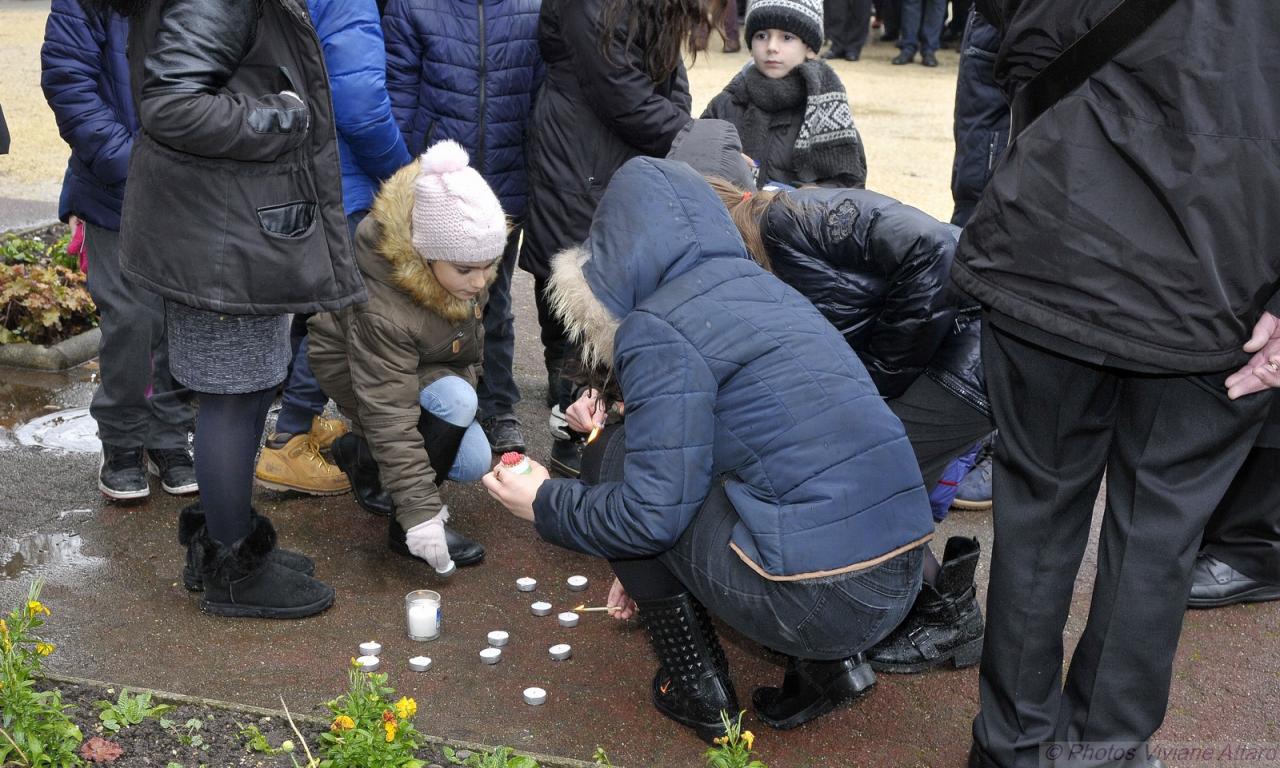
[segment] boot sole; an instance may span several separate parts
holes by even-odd
[[[161,479],[161,486],[164,491],[171,495],[188,495],[198,493],[199,489],[198,482],[194,481],[188,484],[181,486],[171,486],[163,481],[160,469],[149,457],[146,461],[146,468],[148,473]]]
[[[1272,586],[1261,586],[1232,596],[1208,599],[1201,599],[1189,598],[1187,604],[1188,608],[1196,609],[1225,607],[1230,605],[1273,601],[1280,600],[1280,587]]]
[[[874,671],[894,674],[915,674],[927,671],[934,668],[950,664],[957,670],[973,666],[980,662],[983,648],[983,638],[980,637],[956,648],[950,653],[941,655],[935,659],[908,664],[890,664],[869,660]]]
[[[351,492],[350,486],[342,489],[334,490],[324,490],[304,487],[271,481],[268,481],[261,478],[255,477],[256,482],[263,487],[271,490],[287,492],[290,491],[297,492],[313,496],[323,496],[323,497],[344,495]]]
[[[580,475],[580,469],[576,470],[558,461],[553,459],[548,462],[548,469],[551,474],[556,475],[562,478],[571,479],[579,479]]]
[[[651,696],[651,700],[655,708],[667,718],[694,731],[698,737],[708,744],[712,744],[714,739],[725,735],[723,723],[719,722],[711,724],[682,717],[661,707],[657,699]]]
[[[956,499],[952,501],[951,508],[963,511],[987,511],[992,509],[993,505],[991,501],[968,501]]]
[[[249,606],[236,604],[214,603],[203,599],[200,604],[201,610],[208,614],[225,617],[283,619],[304,618],[322,612],[331,606],[335,599],[335,595],[331,594],[327,597],[308,605],[285,608],[274,608],[259,606]]]

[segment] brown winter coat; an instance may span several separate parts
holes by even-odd
[[[446,375],[460,376],[474,385],[482,358],[483,333],[482,312],[487,292],[474,301],[461,301],[448,294],[412,247],[410,226],[417,162],[400,170],[386,182],[356,234],[356,260],[368,291],[368,301],[340,311],[315,315],[309,322],[309,361],[322,388],[352,422],[354,431],[366,437],[380,470],[381,480],[394,499],[397,519],[406,530],[437,515],[442,504],[419,427],[419,391]]]

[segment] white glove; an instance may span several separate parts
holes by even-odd
[[[444,527],[444,523],[448,520],[449,514],[447,505],[442,507],[440,512],[432,518],[411,528],[406,531],[406,544],[412,554],[427,561],[440,576],[450,576],[456,567],[449,554]]]

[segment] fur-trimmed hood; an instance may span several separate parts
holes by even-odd
[[[474,301],[457,299],[441,285],[428,265],[413,248],[411,226],[415,184],[419,171],[418,162],[414,161],[399,170],[385,182],[374,201],[370,216],[377,224],[376,244],[371,250],[363,238],[357,240],[357,262],[367,278],[388,283],[409,295],[414,302],[454,323],[472,317],[475,311]],[[491,284],[496,277],[498,264],[496,260],[487,277],[487,284]]]
[[[746,249],[724,206],[712,189],[687,163],[641,157],[628,161],[611,180],[594,215],[586,243],[563,251],[554,256],[548,292],[553,310],[563,322],[572,341],[578,345],[587,368],[613,367],[614,336],[622,319],[661,287],[710,258],[748,258]]]

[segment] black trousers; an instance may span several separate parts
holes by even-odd
[[[1259,439],[1236,475],[1225,497],[1213,514],[1204,533],[1202,552],[1210,554],[1251,578],[1280,585],[1280,449],[1272,439]],[[1274,403],[1265,429],[1273,434],[1280,426],[1280,409]]]
[[[860,53],[867,41],[871,16],[871,0],[825,0],[825,24],[827,35],[831,41],[831,50],[838,52],[853,53]]]
[[[984,321],[983,358],[997,429],[994,481],[994,539],[987,604],[988,620],[980,678],[980,711],[972,727],[978,764],[1022,768],[1042,765],[1040,745],[1046,742],[1145,742],[1161,724],[1166,710],[1172,666],[1190,585],[1190,573],[1205,526],[1249,452],[1271,403],[1268,395],[1228,400],[1223,382],[1227,375],[1151,376],[1091,365],[1037,347],[993,327]],[[1062,686],[1063,633],[1078,572],[1088,539],[1093,508],[1105,470],[1107,492],[1090,613]],[[1057,765],[1094,765],[1088,762],[1053,762]]]

